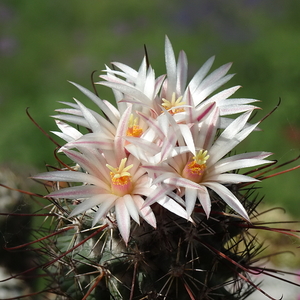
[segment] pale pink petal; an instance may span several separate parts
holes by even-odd
[[[216,132],[219,126],[218,127],[220,117],[219,116],[219,108],[215,106],[214,107],[214,108],[206,119],[201,123],[200,128],[200,133],[196,139],[197,146],[204,150],[207,150],[211,148],[212,143],[213,143],[215,138]]]
[[[273,162],[268,160],[264,160],[263,157],[267,157],[273,153],[261,152],[251,152],[253,153],[248,153],[236,155],[223,159],[219,161],[209,169],[210,175],[212,175],[219,173],[222,173],[234,170],[256,166],[263,164],[269,163]],[[265,155],[262,154],[264,153]]]
[[[88,183],[97,185],[104,188],[107,186],[102,181],[94,176],[91,175],[86,173],[74,171],[53,171],[55,172],[51,172],[41,173],[34,176],[31,178],[37,179],[50,181],[67,182],[86,182]]]
[[[120,71],[120,75],[124,76],[128,76],[124,78],[131,80],[132,81],[137,77],[138,73],[137,71],[125,64],[118,62],[112,62],[112,64],[116,66],[118,68],[124,72],[122,74]],[[112,71],[112,72],[117,73],[117,71],[113,70]]]
[[[167,74],[167,82],[168,80],[167,86],[166,99],[171,99],[172,95],[172,94],[176,92],[176,85],[177,81],[176,77],[177,73],[176,68],[177,68],[176,63],[176,61],[173,49],[170,41],[166,35],[165,40],[165,59]]]
[[[208,218],[209,218],[211,210],[211,201],[208,190],[207,189],[204,185],[203,188],[204,189],[198,190],[198,198],[207,217]]]
[[[188,62],[187,57],[184,51],[180,51],[178,59],[177,68],[177,79],[176,94],[179,95],[183,95],[187,80],[187,78]]]
[[[116,199],[119,198],[115,195],[109,194],[105,195],[102,195],[105,197],[105,201],[102,202],[97,209],[93,219],[92,226],[96,226],[94,225],[102,218],[106,216],[108,212],[115,204]]]
[[[157,188],[148,196],[143,205],[142,208],[152,205],[154,203],[159,201],[161,199],[166,197],[164,196],[173,190],[173,187],[165,186],[159,185],[161,186],[157,186]]]
[[[67,142],[78,139],[79,138],[82,136],[82,133],[81,133],[76,129],[66,123],[63,122],[58,120],[55,120],[56,123],[58,127],[65,136],[69,138],[64,140],[68,141]],[[55,134],[57,134],[58,135],[56,131]]]
[[[122,137],[126,136],[127,131],[128,127],[129,118],[131,114],[132,107],[130,105],[125,111],[121,117],[115,136],[114,143],[116,159],[117,162],[126,157],[125,148],[124,149],[125,143],[125,139]]]
[[[102,81],[97,83],[111,88],[121,92],[128,96],[132,97],[140,102],[147,104],[149,106],[151,106],[151,99],[150,99],[141,91],[136,88],[135,87],[122,85],[118,83],[108,82],[107,82]]]
[[[220,134],[222,135],[218,138],[209,151],[209,153],[211,157],[212,158],[208,160],[207,165],[208,167],[214,164],[215,163],[225,155],[229,152],[242,141],[253,131],[258,124],[259,123],[252,125],[247,127],[240,132],[236,133],[232,136],[230,136],[230,138],[226,135]],[[234,121],[228,126],[233,128],[233,126],[232,125],[236,122]],[[233,130],[234,132],[237,130]]]
[[[98,96],[93,93],[87,89],[73,82],[69,82],[72,84],[77,87],[80,91],[93,101],[104,113],[104,114],[108,116],[109,119],[116,127],[118,123],[118,119],[113,115],[109,109]]]
[[[234,184],[244,182],[253,182],[260,181],[256,179],[249,176],[238,174],[232,173],[228,173],[230,174],[217,174],[213,175],[209,174],[207,178],[205,176],[205,182],[212,181],[226,184],[227,183],[232,183]]]
[[[70,142],[64,145],[64,148],[79,148],[81,147],[98,149],[105,150],[113,150],[114,148],[113,140],[109,140],[105,135],[104,138],[101,138],[101,135],[97,134],[93,135],[91,134],[90,136],[86,135],[81,138],[81,139],[76,141]],[[97,135],[97,139],[93,138]]]
[[[229,101],[232,99],[226,99],[235,93],[241,86],[239,85],[224,90],[216,94],[209,98],[208,102],[218,102],[218,107],[221,101],[225,106],[227,105],[227,101]],[[248,101],[247,103],[249,103]]]
[[[156,228],[156,219],[154,214],[150,206],[147,206],[143,207],[144,201],[142,197],[137,195],[133,195],[133,199],[137,208],[139,209],[139,213],[142,218],[149,224],[153,227]]]
[[[75,207],[72,211],[69,216],[71,217],[77,215],[86,211],[97,206],[98,205],[103,204],[105,205],[110,202],[113,203],[114,200],[109,199],[112,197],[110,194],[99,194],[101,195],[96,195],[90,198],[85,200],[80,204],[76,206]]]
[[[175,214],[185,219],[190,220],[191,220],[189,216],[187,214],[186,210],[175,201],[167,196],[164,196],[164,197],[157,201],[157,203],[158,203],[165,208]]]
[[[174,178],[166,179],[165,178],[164,183],[177,187],[179,186],[187,188],[196,189],[202,189],[202,187],[198,184],[194,182],[184,178],[179,177],[177,178],[172,177]]]
[[[78,186],[61,189],[53,192],[47,195],[47,197],[62,198],[72,199],[87,198],[91,197],[97,194],[103,193],[103,189],[102,189],[97,186],[86,185],[84,186]]]
[[[179,127],[181,134],[182,135],[187,146],[190,152],[193,153],[194,156],[196,152],[195,147],[194,140],[189,126],[185,124],[181,124]]]
[[[185,196],[186,210],[188,217],[190,217],[194,209],[195,205],[197,199],[198,191],[195,189],[186,188],[185,192]]]
[[[101,129],[101,127],[99,123],[92,113],[91,113],[89,109],[88,109],[82,104],[78,101],[75,100],[79,107],[82,112],[84,118],[89,124],[89,128],[91,128],[93,132],[100,131]]]
[[[202,66],[193,77],[189,84],[189,87],[192,93],[194,93],[199,85],[208,73],[214,61],[215,57],[214,56],[210,58],[202,65]]]
[[[58,114],[60,115],[56,115],[50,116],[56,119],[63,120],[77,125],[81,126],[85,128],[87,128],[89,127],[89,123],[82,117],[81,117],[74,115],[68,115]]]
[[[130,216],[123,199],[122,197],[121,197],[116,200],[115,206],[116,218],[119,230],[122,237],[126,244],[128,243],[130,232]]]
[[[223,185],[219,183],[215,182],[205,182],[204,185],[210,188],[218,194],[229,206],[245,219],[245,220],[250,221],[247,213],[244,207],[243,206],[233,193]]]
[[[132,196],[133,195],[127,194],[122,197],[128,211],[131,217],[136,223],[140,224],[139,217],[139,213],[135,203]]]

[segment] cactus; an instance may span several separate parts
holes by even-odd
[[[258,242],[253,230],[262,228],[273,231],[264,225],[260,218],[257,208],[261,201],[253,187],[241,187],[232,184],[231,189],[246,208],[252,222],[248,223],[231,210],[219,196],[211,191],[212,205],[211,215],[208,219],[200,205],[196,205],[193,214],[194,224],[176,215],[155,203],[153,209],[157,219],[157,230],[144,221],[139,225],[132,221],[130,241],[126,245],[115,224],[112,215],[101,225],[91,229],[92,211],[78,217],[69,217],[72,207],[65,199],[59,201],[52,199],[52,203],[44,208],[49,212],[47,218],[52,218],[48,233],[42,232],[42,238],[38,239],[39,247],[33,250],[39,254],[40,269],[47,274],[47,287],[42,293],[51,299],[69,300],[84,299],[189,299],[246,299],[256,289],[264,292],[252,278],[266,271],[263,267],[258,267],[256,263],[264,249],[264,245]],[[269,299],[275,299],[268,295]]]
[[[187,63],[185,54],[181,51],[177,64],[170,41],[166,38],[165,50],[167,75],[156,78],[146,56],[138,71],[119,63],[114,64],[120,71],[107,68],[99,83],[112,89],[116,98],[116,107],[77,84],[73,84],[99,106],[100,112],[90,110],[77,100],[73,103],[64,103],[69,107],[57,110],[60,114],[54,116],[60,131],[54,133],[67,142],[63,146],[59,145],[58,152],[65,154],[67,163],[56,154],[60,167],[48,172],[36,175],[34,179],[43,183],[49,192],[45,197],[49,202],[40,215],[46,215],[47,227],[35,241],[16,247],[6,247],[11,251],[37,244],[35,251],[39,256],[39,263],[34,269],[42,269],[48,279],[44,294],[49,297],[56,295],[57,299],[87,300],[144,299],[186,300],[203,299],[245,299],[255,290],[259,290],[271,299],[252,278],[267,271],[255,264],[264,248],[251,229],[277,230],[262,225],[257,207],[261,201],[256,192],[255,182],[267,178],[261,170],[273,166],[274,162],[264,159],[272,154],[268,152],[255,152],[231,155],[235,147],[258,127],[259,122],[251,125],[248,120],[256,106],[252,105],[253,99],[228,99],[239,87],[230,88],[209,97],[208,96],[233,76],[227,74],[231,64],[224,65],[206,77],[214,59],[209,59],[186,87]],[[85,127],[88,133],[83,133],[65,122]],[[255,167],[252,171],[242,174],[239,169]],[[240,113],[238,117],[231,120],[223,116]],[[260,170],[259,175],[249,176]]]

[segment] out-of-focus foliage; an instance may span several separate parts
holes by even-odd
[[[168,1],[141,1],[135,0],[119,1],[83,1],[79,0],[67,1],[35,1],[2,0],[0,6],[0,122],[1,129],[0,142],[0,163],[8,162],[25,165],[30,164],[42,169],[45,163],[56,164],[53,155],[54,146],[29,120],[26,114],[27,106],[31,115],[46,131],[56,130],[54,122],[47,116],[52,115],[55,108],[62,107],[57,101],[69,101],[73,96],[85,101],[79,93],[66,80],[70,80],[92,89],[90,76],[95,69],[97,78],[102,68],[111,61],[120,61],[137,68],[144,54],[143,45],[146,44],[151,63],[160,74],[164,73],[164,34],[168,35],[176,51],[183,49],[187,52],[191,74],[210,56],[216,55],[215,67],[230,61],[235,62],[231,71],[238,74],[230,82],[227,87],[240,84],[244,87],[236,94],[241,97],[251,97],[262,100],[261,106],[264,110],[258,112],[257,120],[276,107],[280,96],[282,101],[278,110],[261,124],[262,132],[253,134],[251,139],[243,144],[239,151],[249,151],[262,150],[275,152],[274,159],[284,162],[298,155],[300,146],[300,120],[299,116],[300,100],[300,20],[298,16],[300,9],[300,2],[292,0],[272,0],[260,1],[254,0],[230,1],[225,3],[221,0],[191,1],[172,0]],[[290,173],[262,183],[268,202],[277,202],[294,213],[294,205],[300,200],[299,181],[296,174]],[[100,97],[108,99],[114,98],[105,87],[98,88]]]

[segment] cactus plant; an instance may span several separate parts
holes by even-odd
[[[119,70],[107,68],[99,83],[112,89],[116,99],[116,107],[78,84],[73,84],[78,88],[99,107],[99,112],[91,110],[75,99],[75,103],[64,103],[68,108],[58,109],[59,114],[54,116],[60,131],[54,133],[66,142],[58,147],[57,159],[61,165],[48,172],[36,175],[34,179],[43,183],[48,191],[45,198],[50,202],[45,206],[48,228],[37,240],[22,246],[39,245],[35,250],[40,256],[40,262],[34,269],[41,268],[48,278],[47,295],[56,295],[58,299],[131,299],[182,299],[245,299],[255,290],[263,291],[252,277],[266,271],[254,264],[263,247],[250,230],[262,228],[257,207],[261,200],[256,193],[255,182],[268,177],[258,171],[273,165],[273,161],[264,160],[272,154],[264,151],[232,155],[236,146],[258,127],[260,122],[252,125],[249,121],[251,114],[257,107],[253,105],[254,99],[236,99],[228,98],[240,87],[233,87],[209,96],[233,76],[227,74],[231,64],[224,65],[207,76],[214,59],[209,59],[187,85],[187,60],[184,52],[180,52],[177,63],[170,41],[166,37],[165,50],[167,75],[155,78],[155,74],[146,57],[137,72],[122,63],[113,63]],[[240,169],[254,167],[253,171],[241,173]],[[225,116],[233,114],[241,114],[233,120]],[[87,128],[87,133],[82,133],[76,126]],[[64,154],[67,162],[59,157],[60,153]],[[7,247],[12,251],[22,247]]]

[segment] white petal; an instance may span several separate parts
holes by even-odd
[[[153,227],[156,228],[156,219],[154,214],[150,206],[142,207],[144,203],[144,201],[142,197],[134,194],[133,199],[137,208],[139,209],[139,213],[142,218],[146,221]]]
[[[59,129],[66,135],[70,137],[74,140],[75,140],[81,137],[83,135],[79,131],[66,123],[63,122],[58,120],[55,120],[56,123]]]
[[[196,189],[192,189],[186,188],[185,193],[186,210],[188,217],[190,217],[194,209],[197,197],[198,191]]]
[[[173,93],[176,92],[176,81],[177,83],[176,76],[177,75],[176,68],[176,61],[173,49],[170,41],[166,35],[165,40],[165,58],[167,73],[167,92],[166,97],[167,99],[171,99]]]
[[[157,202],[161,199],[164,199],[166,195],[174,189],[173,187],[166,187],[162,185],[160,185],[148,196],[143,205],[142,208],[149,206],[156,202]]]
[[[224,138],[225,139],[230,139],[234,138],[236,134],[242,130],[247,122],[251,114],[251,111],[249,111],[238,117],[234,120],[232,122],[222,133],[220,137]]]
[[[116,161],[121,161],[126,155],[124,145],[125,147],[125,139],[122,137],[126,136],[126,134],[128,127],[129,118],[131,114],[132,106],[130,105],[125,111],[122,115],[118,125],[114,141],[114,145],[116,158]]]
[[[192,93],[194,93],[196,89],[200,84],[201,82],[205,77],[209,71],[214,61],[215,57],[214,56],[210,58],[209,58],[196,73],[189,83],[189,87]]]
[[[187,57],[184,51],[180,51],[177,66],[177,82],[176,91],[177,95],[183,95],[187,80],[188,63],[187,58]]]
[[[124,202],[129,213],[132,218],[136,223],[140,224],[139,217],[139,213],[134,201],[132,197],[132,195],[127,194],[123,196],[123,198]]]
[[[229,126],[220,136],[216,141],[211,148],[209,152],[210,156],[210,158],[207,163],[208,168],[209,167],[214,164],[225,155],[230,151],[242,141],[253,131],[258,124],[258,123],[245,128],[240,132],[237,133],[233,126],[232,125],[234,124],[238,126],[235,122],[236,120],[229,125]],[[234,135],[228,134],[223,135],[223,134],[230,126],[233,129]]]
[[[74,138],[61,132],[53,131],[50,132],[52,133],[59,137],[67,142],[75,141],[74,140]]]
[[[229,101],[233,99],[226,99],[229,97],[237,91],[241,86],[235,86],[230,88],[229,88],[222,91],[216,94],[209,99],[209,102],[218,102],[218,106],[220,106],[220,102],[222,101],[223,105],[227,105],[227,103],[230,104],[226,101]]]
[[[202,101],[207,98],[210,94],[216,90],[221,86],[230,80],[234,75],[235,74],[230,74],[232,75],[227,75],[220,79],[215,82],[204,89],[203,88],[201,83],[201,85],[197,90],[195,93],[194,99],[196,99],[195,106],[196,106]],[[203,82],[204,84],[204,81]]]
[[[73,82],[69,82],[75,86],[83,93],[89,98],[103,111],[105,115],[107,115],[111,122],[112,122],[116,127],[118,123],[118,119],[112,114],[110,110],[103,102],[99,97],[87,89]]]
[[[218,182],[223,183],[234,183],[249,182],[253,182],[260,181],[256,179],[249,176],[244,175],[240,174],[229,173],[227,174],[216,174],[212,176],[209,175],[208,178],[205,178],[205,182],[210,181]]]
[[[219,161],[213,166],[210,168],[209,172],[210,176],[218,173],[222,173],[234,170],[256,166],[267,163],[271,163],[271,161],[262,159],[261,158],[267,157],[273,153],[263,152],[251,152],[253,153],[248,153],[236,155],[229,157],[226,158]]]
[[[214,107],[214,108],[209,115],[204,121],[201,125],[200,132],[197,141],[197,146],[203,148],[201,149],[207,150],[211,148],[211,144],[212,144],[215,138],[216,132],[219,126],[219,118],[220,120],[219,113],[219,109],[218,107]],[[208,155],[211,155],[210,151]]]
[[[166,196],[156,202],[158,203],[165,208],[175,214],[185,219],[190,220],[191,220],[188,216],[186,210],[176,202],[172,199],[167,196]]]
[[[77,215],[86,211],[101,204],[101,203],[105,203],[109,202],[108,200],[111,195],[103,194],[99,194],[101,195],[96,195],[90,198],[85,200],[80,204],[75,207],[69,216],[71,217]]]
[[[211,200],[207,189],[204,185],[203,188],[204,189],[198,190],[198,198],[207,217],[208,219],[211,211]]]
[[[93,221],[92,226],[96,226],[95,225],[101,218],[105,217],[109,210],[114,206],[115,202],[118,197],[114,195],[110,194],[111,195],[104,195],[106,196],[105,201],[102,202],[98,208],[96,213],[95,213]]]
[[[88,124],[87,120],[86,120],[82,117],[77,116],[73,115],[67,115],[59,114],[61,115],[56,115],[50,116],[56,119],[62,120],[81,126],[87,128],[89,128],[89,124]]]
[[[84,186],[78,186],[61,189],[57,191],[50,193],[47,197],[68,198],[67,199],[89,198],[101,192],[103,191],[98,187],[96,186],[86,185]]]
[[[208,183],[206,182],[202,184],[205,185],[210,188],[218,194],[228,205],[245,219],[249,221],[251,221],[250,220],[246,211],[242,204],[240,202],[232,192],[223,185],[220,184],[215,182],[210,182]]]
[[[202,187],[198,184],[194,182],[184,178],[179,177],[177,178],[172,177],[174,178],[165,179],[164,182],[164,183],[177,187],[179,186],[187,188],[198,189],[202,189]]]
[[[116,200],[115,206],[116,218],[118,226],[120,233],[126,244],[128,243],[130,232],[130,216],[126,207],[123,197],[121,197]]]
[[[182,124],[179,126],[181,134],[182,135],[187,146],[190,151],[194,156],[196,151],[195,149],[194,140],[190,130],[189,126],[185,124]]]
[[[56,171],[52,172],[47,172],[38,174],[32,177],[32,178],[50,181],[69,182],[85,182],[101,186],[103,185],[103,182],[94,176],[85,173],[73,171]]]
[[[126,76],[128,77],[124,77],[128,79],[131,78],[132,78],[131,80],[135,79],[137,77],[138,73],[137,71],[125,64],[118,62],[112,62],[112,64],[116,66],[118,68],[124,72],[124,73],[120,74],[124,76],[128,75]],[[115,72],[114,70],[111,71]]]
[[[91,148],[105,150],[112,150],[114,149],[114,145],[112,140],[110,140],[105,137],[101,139],[99,134],[98,133],[94,135],[92,134],[87,134],[83,136],[80,140],[70,142],[64,145],[64,148],[70,149],[71,148],[75,148],[80,149],[80,147]],[[97,136],[97,139],[95,139],[95,136]]]
[[[99,123],[92,113],[91,113],[89,109],[87,108],[82,104],[78,101],[75,100],[79,107],[82,112],[83,116],[87,121],[89,125],[88,127],[92,129],[93,132],[102,130],[101,129],[101,127]]]
[[[148,105],[149,107],[152,104],[151,99],[150,99],[141,91],[134,87],[130,86],[121,85],[117,83],[109,82],[101,82],[103,81],[97,83],[111,88],[121,92],[128,96],[132,97],[137,100],[141,103],[144,103]]]

